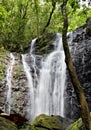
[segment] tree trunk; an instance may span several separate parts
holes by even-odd
[[[53,14],[56,7],[56,2],[53,0],[52,1],[52,10],[51,10],[49,18],[44,28],[42,33],[44,34],[47,28],[50,24],[52,17]]]
[[[81,116],[83,124],[83,130],[91,130],[90,115],[87,102],[82,88],[80,84],[79,80],[77,76],[76,71],[73,65],[72,60],[70,53],[68,44],[67,39],[67,34],[68,24],[68,20],[66,10],[66,5],[68,0],[63,0],[63,2],[61,6],[61,9],[63,17],[63,23],[62,36],[63,46],[65,54],[65,60],[67,65],[67,69],[68,68],[72,83],[76,93],[79,104],[80,104]]]
[[[37,37],[38,39],[40,34],[39,25],[39,18],[38,5],[38,1],[36,0],[34,0],[35,6],[36,16],[36,20],[37,32]]]

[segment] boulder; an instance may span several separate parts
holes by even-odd
[[[11,121],[0,116],[0,130],[18,130],[15,124]]]
[[[33,127],[34,126],[39,130],[48,130],[46,129],[51,130],[65,130],[69,125],[70,123],[71,125],[72,121],[68,119],[63,118],[59,116],[53,116],[55,115],[49,116],[44,114],[40,114],[42,115],[37,116],[33,122],[32,123]]]
[[[49,116],[44,114],[40,114],[42,115],[37,116],[34,120],[31,125],[27,124],[23,125],[23,127],[19,130],[66,130],[66,129],[73,121],[72,120],[63,118],[59,116],[55,116],[53,115]]]

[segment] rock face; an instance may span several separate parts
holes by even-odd
[[[12,85],[12,96],[11,94],[12,102],[13,102],[11,108],[11,113],[15,112],[21,114],[23,116],[25,116],[26,112],[26,108],[28,100],[27,97],[28,88],[27,87],[27,81],[24,71],[21,59],[22,59],[21,56],[22,55],[16,54],[15,55],[15,65],[13,69],[13,73],[12,76],[13,74]]]
[[[91,21],[89,24],[89,22],[91,19],[91,18],[90,18],[87,23],[83,26],[79,28],[75,31],[71,33],[68,35],[68,39],[70,47],[70,50],[73,61],[75,67],[80,81],[82,86],[85,93],[86,98],[88,102],[90,110],[91,112],[91,93],[90,95],[91,91],[91,38],[89,30],[87,33],[87,30],[88,28],[91,29],[91,25],[90,27]],[[67,72],[68,77],[67,75],[67,81],[66,85],[67,84],[65,96],[66,97],[65,100],[66,100],[65,103],[65,111],[66,116],[73,119],[77,119],[80,115],[79,114],[80,109],[79,109],[80,107],[77,101],[77,99],[73,88],[71,82],[70,78],[68,73]]]
[[[88,18],[86,22],[87,26],[86,32],[88,36],[91,36],[91,17],[89,18]]]
[[[28,100],[27,97],[28,88],[27,87],[27,80],[24,72],[22,63],[21,59],[21,55],[16,53],[13,54],[15,58],[15,62],[13,66],[12,73],[11,88],[11,114],[18,113],[23,116],[25,116],[26,112],[26,108]],[[6,80],[7,74],[8,73],[5,73],[4,77],[6,77],[3,80],[2,87],[0,89],[1,89],[0,98],[0,108],[2,111],[7,113],[7,109],[8,109],[7,107],[8,103],[6,101],[8,89],[7,85],[7,81]],[[5,63],[6,65],[6,72],[7,72],[8,66],[9,68],[10,59],[10,55],[8,54],[6,59],[7,59]]]
[[[2,48],[1,47],[0,54],[0,109],[3,108],[4,109],[5,95],[5,91],[6,91],[4,86],[3,88],[4,81],[5,71],[7,67],[8,57],[7,56],[8,52],[7,52]]]

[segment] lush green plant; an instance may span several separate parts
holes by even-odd
[[[45,33],[56,32],[60,32],[61,34],[62,26],[62,22],[61,7],[60,9],[61,4],[60,0],[42,0],[45,2],[43,2],[40,0],[11,0],[0,0],[0,46],[2,46],[2,45],[7,49],[11,51],[16,51],[21,52],[27,47],[29,42],[34,38],[40,36],[38,35],[42,35],[43,30],[50,16],[51,11],[53,6],[52,7],[53,2],[56,2],[56,8],[53,13],[50,23],[46,29]],[[90,9],[85,7],[82,9],[80,9],[79,5],[76,0],[69,0],[68,3],[68,7],[69,25],[69,31],[75,30],[78,27],[84,24],[87,18],[87,17],[91,16],[91,11]]]

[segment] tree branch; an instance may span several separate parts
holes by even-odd
[[[50,24],[52,17],[53,14],[56,7],[56,2],[53,0],[52,1],[52,10],[51,10],[49,18],[43,30],[43,33],[45,33],[46,29]]]

